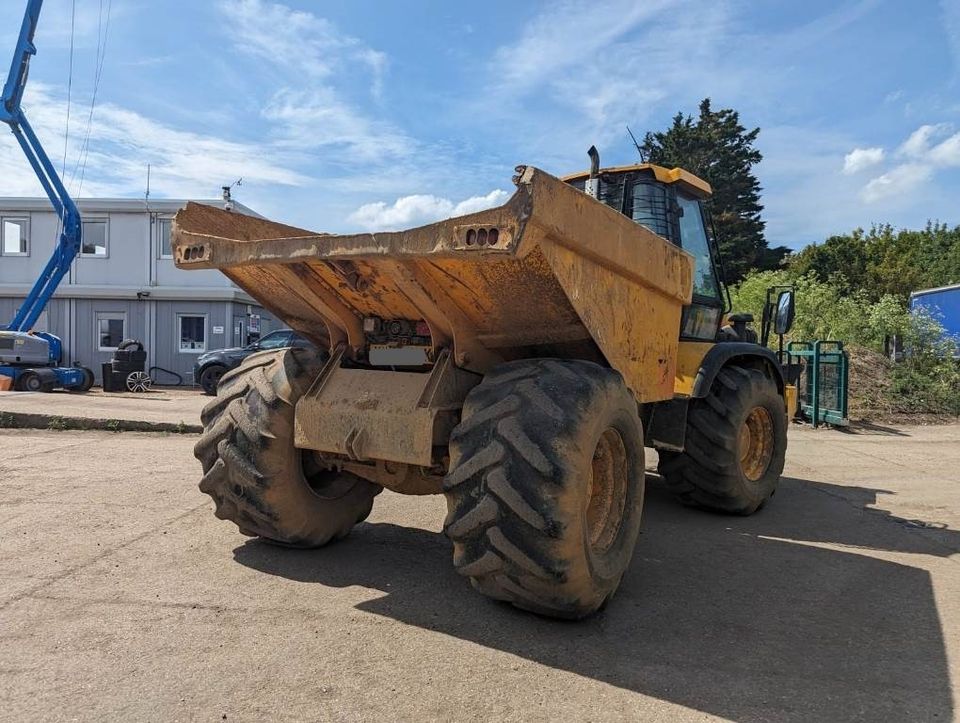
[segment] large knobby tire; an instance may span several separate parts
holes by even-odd
[[[773,379],[758,369],[729,366],[719,372],[707,396],[690,402],[684,453],[661,451],[658,469],[665,484],[683,503],[732,514],[749,515],[761,508],[774,493],[784,466],[787,437],[787,423],[784,402]]]
[[[481,593],[538,613],[562,618],[580,618],[597,610],[612,596],[630,562],[640,526],[644,489],[644,448],[636,401],[618,373],[589,362],[558,360],[525,360],[500,365],[467,395],[461,420],[450,440],[451,467],[443,485],[449,511],[443,529],[454,545],[454,565]]]
[[[202,410],[203,433],[194,450],[204,469],[200,489],[215,500],[217,517],[235,522],[243,534],[294,547],[318,547],[348,534],[352,527],[370,514],[374,498],[383,488],[351,474],[320,466],[315,454],[294,447],[294,407],[322,367],[322,354],[308,349],[286,349],[252,354],[240,366],[221,377],[217,397]]]

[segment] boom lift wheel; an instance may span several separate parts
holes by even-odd
[[[531,611],[562,618],[581,618],[597,610],[613,595],[629,563],[639,531],[644,491],[644,459],[643,438],[636,401],[618,373],[589,362],[547,359],[511,362],[498,367],[467,395],[461,422],[452,433],[450,471],[443,485],[449,509],[443,530],[454,543],[454,565],[480,592]]]
[[[317,547],[347,535],[354,525],[366,518],[381,487],[331,466],[315,453],[294,447],[294,412],[297,401],[305,393],[323,366],[323,355],[311,349],[293,348],[254,354],[221,378],[216,398],[207,404],[200,416],[205,429],[193,452],[202,464],[204,474],[199,486],[201,491],[211,496],[216,504],[215,516],[235,522],[243,534],[292,547]]]
[[[80,367],[84,374],[84,381],[79,390],[82,392],[87,392],[94,386],[95,380],[95,376],[93,371],[86,367]]]
[[[44,391],[44,384],[39,374],[31,370],[23,372],[19,379],[19,388],[24,391],[33,392],[39,392]]]
[[[95,377],[94,373],[91,369],[84,367],[75,364],[74,368],[82,371],[84,379],[80,384],[75,386],[65,387],[66,391],[75,393],[78,392],[87,392],[92,388],[95,382]]]
[[[688,414],[685,449],[682,453],[661,451],[658,469],[666,486],[685,504],[735,514],[748,515],[761,508],[774,493],[784,465],[786,445],[786,412],[775,382],[759,369],[729,366],[719,372],[708,395],[692,401]]]

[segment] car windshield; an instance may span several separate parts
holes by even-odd
[[[289,336],[289,332],[274,332],[265,336],[259,341],[259,349],[273,349],[280,348],[288,344]]]

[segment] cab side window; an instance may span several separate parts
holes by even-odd
[[[695,265],[693,289],[694,295],[720,301],[720,294],[711,257],[709,243],[699,202],[680,193],[677,198],[681,210],[680,223],[681,247],[695,257]]]

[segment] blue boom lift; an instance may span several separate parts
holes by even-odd
[[[62,222],[62,228],[57,245],[44,269],[10,323],[0,328],[0,374],[12,378],[14,389],[28,391],[51,391],[62,388],[72,391],[86,391],[93,385],[93,372],[80,366],[62,367],[62,343],[59,337],[33,328],[80,249],[82,241],[82,224],[80,214],[21,108],[21,102],[28,75],[30,58],[37,53],[33,41],[43,0],[28,0],[19,38],[0,104],[0,120],[9,125]]]

